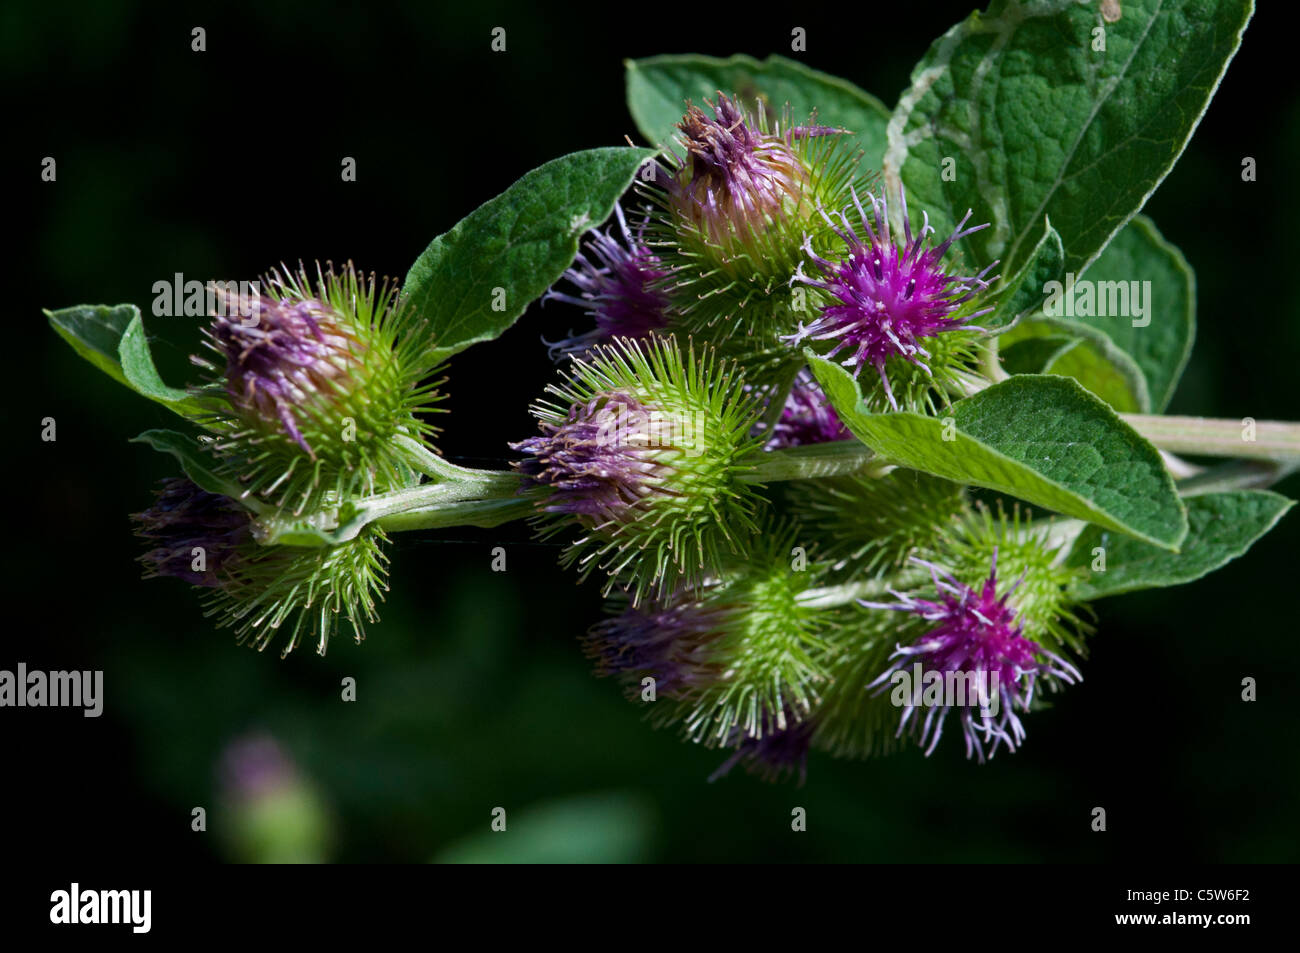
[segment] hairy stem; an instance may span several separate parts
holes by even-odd
[[[1178,416],[1123,414],[1122,418],[1159,448],[1175,453],[1260,460],[1300,460],[1300,424],[1283,422],[1221,419]]]
[[[764,483],[803,479],[811,479],[860,473],[876,473],[883,476],[890,467],[878,460],[870,449],[856,440],[845,440],[813,445],[758,452],[741,462],[751,467],[738,478],[746,483]]]

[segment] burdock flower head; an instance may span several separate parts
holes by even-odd
[[[358,274],[349,263],[340,274],[317,268],[314,284],[303,269],[295,273],[273,271],[263,280],[261,293],[250,296],[218,295],[222,303],[207,330],[207,344],[220,360],[218,364],[195,358],[195,362],[214,372],[214,381],[200,392],[214,407],[214,424],[220,435],[211,446],[224,459],[228,475],[239,477],[251,494],[277,494],[276,501],[299,512],[324,500],[394,486],[401,477],[394,437],[428,435],[433,428],[416,414],[430,410],[433,386],[424,381],[434,371],[410,313],[397,299],[395,287]]]
[[[283,627],[291,636],[282,654],[287,654],[309,633],[322,655],[342,619],[350,623],[359,642],[364,636],[364,621],[374,621],[376,599],[385,587],[386,559],[381,548],[387,537],[375,527],[366,527],[356,537],[336,545],[314,547],[258,544],[247,509],[228,497],[205,491],[185,477],[165,480],[152,507],[134,516],[138,534],[153,546],[141,559],[146,567],[145,578],[170,576],[204,588],[207,614],[217,616],[218,625],[235,627],[240,642],[248,642],[261,651]]]
[[[669,297],[660,285],[666,274],[659,260],[644,242],[645,219],[634,230],[630,228],[621,207],[615,205],[619,236],[614,235],[612,227],[603,231],[591,229],[586,246],[587,254],[579,253],[574,264],[563,275],[577,290],[577,295],[550,290],[543,300],[557,300],[573,304],[587,311],[595,321],[595,329],[551,345],[552,356],[581,354],[594,345],[619,337],[639,339],[665,327],[668,321]]]
[[[672,258],[677,283],[694,291],[683,299],[697,298],[705,311],[715,295],[724,307],[743,306],[753,294],[766,294],[786,280],[798,260],[804,232],[819,228],[816,211],[820,204],[835,205],[855,178],[858,158],[841,148],[842,130],[824,126],[791,124],[788,110],[782,120],[770,124],[765,111],[747,115],[734,100],[720,93],[707,111],[691,104],[679,125],[681,157],[670,161],[672,167],[660,182],[668,226],[663,244],[678,247]]]
[[[883,692],[892,680],[902,712],[898,735],[910,727],[929,755],[936,748],[951,707],[959,707],[967,755],[985,761],[985,745],[991,742],[990,757],[1003,745],[1014,752],[1026,735],[1016,711],[1028,712],[1039,679],[1055,690],[1083,678],[1071,663],[1024,636],[1010,599],[1019,583],[997,595],[996,552],[987,578],[980,589],[971,588],[927,561],[912,560],[930,571],[939,602],[891,591],[898,603],[861,602],[865,607],[913,613],[934,627],[910,646],[898,646],[890,658],[894,663],[867,687]],[[896,673],[919,672],[924,685],[918,685],[913,678],[896,678]]]
[[[708,577],[703,587],[682,588],[651,604],[632,605],[625,592],[613,599],[614,614],[591,629],[583,641],[585,653],[595,661],[597,675],[619,677],[630,700],[652,703],[650,715],[657,725],[677,725],[689,740],[706,746],[734,748],[747,765],[755,754],[795,754],[800,741],[806,750],[807,737],[796,731],[817,705],[828,647],[820,628],[825,616],[803,598],[820,574],[790,558],[796,532],[791,525],[764,523],[743,558],[730,561],[719,575]]]
[[[139,559],[146,567],[146,578],[169,576],[203,587],[215,587],[221,584],[223,569],[237,558],[239,551],[251,538],[250,514],[246,509],[228,497],[204,491],[187,478],[171,478],[163,482],[151,507],[134,515],[137,535],[155,545]]]
[[[698,357],[693,348],[683,355],[673,338],[653,337],[643,343],[621,338],[571,362],[563,383],[548,388],[561,402],[535,404],[541,435],[511,445],[526,455],[516,466],[525,477],[524,487],[538,492],[539,518],[548,534],[575,523],[582,534],[565,556],[587,573],[597,566],[609,573],[611,587],[619,576],[631,577],[638,598],[653,587],[661,594],[675,590],[680,583],[698,580],[718,564],[722,549],[733,550],[737,536],[749,533],[756,497],[742,479],[747,466],[741,461],[758,442],[749,435],[754,415],[754,399],[745,394],[733,366],[717,363],[710,352]]]
[[[913,236],[903,195],[900,187],[904,240],[900,246],[891,236],[886,201],[868,193],[871,215],[866,212],[855,190],[852,198],[862,226],[860,235],[843,212],[836,213],[839,224],[822,212],[846,247],[846,254],[833,260],[818,255],[810,238],[803,247],[819,277],[805,275],[802,261],[792,280],[826,292],[830,300],[810,324],[802,324],[787,340],[794,345],[810,342],[834,342],[826,357],[847,353],[841,363],[857,376],[866,365],[876,369],[888,403],[896,410],[900,408],[885,367],[895,357],[921,369],[928,377],[947,368],[951,355],[931,354],[941,335],[960,329],[983,331],[967,322],[991,309],[968,312],[962,306],[988,287],[987,274],[995,262],[975,276],[963,277],[944,272],[940,261],[954,243],[988,225],[966,227],[970,210],[945,240],[931,247],[927,238],[934,230],[926,214],[920,234]]]

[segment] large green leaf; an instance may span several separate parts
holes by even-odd
[[[941,236],[971,208],[976,222],[991,222],[993,226],[966,239],[966,255],[980,265],[1001,258],[1005,272],[1015,272],[1028,257],[1047,214],[1064,242],[1067,270],[1079,273],[1140,208],[1180,156],[1238,46],[1253,9],[1253,0],[1123,0],[1121,18],[1106,24],[1094,4],[1063,0],[993,0],[986,14],[975,13],[938,39],[916,67],[891,119],[884,171],[891,186],[901,178],[914,212],[926,209]]]
[[[583,233],[605,221],[643,163],[654,154],[652,150],[621,147],[587,150],[556,159],[526,174],[503,193],[478,208],[450,230],[434,240],[413,264],[403,284],[403,294],[429,323],[433,360],[441,360],[479,342],[495,339],[515,322],[530,304],[560,277],[575,257]]]
[[[795,122],[804,123],[815,108],[819,124],[841,127],[852,133],[863,152],[867,167],[878,169],[885,150],[888,109],[877,99],[844,80],[810,69],[800,63],[774,55],[761,62],[743,54],[724,59],[695,55],[671,55],[626,62],[627,104],[636,125],[648,142],[664,147],[674,140],[676,123],[683,118],[686,99],[696,103],[715,98],[718,91],[738,97],[751,107],[757,100],[778,113],[788,103]]]
[[[1177,585],[1198,579],[1242,555],[1282,517],[1294,502],[1278,494],[1263,490],[1240,490],[1192,496],[1186,500],[1189,524],[1189,531],[1177,555],[1134,540],[1117,537],[1095,526],[1087,528],[1076,541],[1067,560],[1068,565],[1089,569],[1094,563],[1098,547],[1104,550],[1105,571],[1091,573],[1078,592],[1081,598],[1090,599],[1143,589]]]
[[[1148,412],[1165,409],[1189,356],[1195,333],[1195,278],[1179,249],[1164,240],[1149,218],[1138,215],[1121,231],[1079,281],[1066,280],[1051,301],[1039,300],[1040,307],[1000,338],[1005,369],[1071,375],[1121,412]],[[1041,345],[1021,346],[1036,338],[1063,337],[1073,337],[1080,346],[1049,355]],[[1030,354],[1044,355],[1044,360],[1032,369],[1027,362]],[[1070,314],[1083,304],[1087,287],[1087,314]]]
[[[949,421],[908,412],[875,414],[866,411],[855,379],[840,366],[807,352],[811,368],[842,420],[861,441],[886,460],[944,478],[1002,492],[1059,513],[1074,516],[1175,552],[1187,530],[1186,513],[1157,450],[1125,423],[1111,409],[1068,377],[1019,375],[951,405]]]
[[[140,394],[165,406],[183,416],[193,416],[202,412],[196,401],[184,390],[170,387],[163,382],[153,361],[139,310],[134,304],[113,306],[81,306],[45,312],[53,328],[79,355],[114,379]]]
[[[1117,234],[1083,276],[1098,289],[1098,299],[1103,298],[1102,282],[1143,282],[1139,286],[1146,310],[1142,316],[1123,314],[1074,319],[1104,335],[1131,358],[1142,371],[1150,397],[1149,405],[1138,409],[1147,412],[1161,412],[1167,406],[1192,350],[1195,333],[1195,275],[1178,248],[1165,240],[1149,218],[1139,215]]]

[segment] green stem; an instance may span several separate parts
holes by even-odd
[[[406,435],[400,435],[393,441],[403,452],[408,464],[422,474],[442,483],[449,482],[471,483],[477,485],[518,486],[518,475],[511,471],[481,470],[461,467],[450,463],[437,455],[420,442]]]
[[[751,467],[738,478],[745,483],[764,483],[803,479],[811,479],[860,473],[880,476],[889,468],[876,459],[871,450],[857,440],[845,440],[813,445],[758,452],[745,459],[742,464]]]
[[[1267,488],[1300,468],[1300,460],[1282,461],[1248,460],[1232,460],[1206,469],[1176,483],[1181,496],[1190,496],[1214,492],[1221,492],[1234,490]]]
[[[452,502],[429,508],[408,510],[386,516],[378,520],[378,526],[387,531],[425,530],[458,526],[474,526],[490,528],[535,514],[535,499],[524,496],[513,496],[487,500],[465,500]]]
[[[1239,420],[1179,416],[1123,414],[1122,418],[1159,448],[1176,453],[1207,456],[1279,461],[1300,459],[1300,424],[1271,421],[1244,422]]]

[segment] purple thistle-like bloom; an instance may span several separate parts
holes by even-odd
[[[581,353],[594,345],[615,337],[641,338],[667,326],[668,296],[659,285],[667,273],[659,267],[659,260],[643,241],[645,219],[634,231],[629,227],[621,207],[615,205],[621,240],[613,234],[613,228],[602,231],[591,229],[586,246],[589,256],[580,252],[564,276],[579,292],[578,296],[549,290],[543,300],[558,300],[575,305],[589,312],[596,322],[596,329],[550,345],[552,357]]]
[[[656,694],[671,698],[680,697],[691,689],[712,683],[720,674],[716,665],[705,660],[705,649],[717,634],[724,619],[724,612],[689,602],[663,608],[643,609],[632,607],[593,626],[581,641],[585,654],[595,662],[597,676],[626,675],[654,677]]]
[[[815,725],[805,716],[801,722],[787,709],[785,716],[787,727],[768,732],[760,738],[744,737],[733,743],[736,751],[707,779],[712,782],[726,776],[739,764],[748,773],[770,781],[775,781],[797,774],[799,787],[806,781],[808,756]]]
[[[643,497],[668,472],[666,466],[653,460],[653,436],[660,427],[657,416],[628,393],[616,392],[597,395],[584,404],[573,404],[566,418],[558,423],[543,419],[538,424],[543,433],[509,446],[528,455],[516,465],[523,477],[523,489],[546,485],[553,490],[544,508],[548,512],[574,514],[592,519],[596,523],[629,519],[629,508]]]
[[[945,241],[927,248],[927,238],[934,230],[925,214],[920,235],[912,236],[905,198],[900,187],[905,239],[900,247],[891,238],[886,201],[869,194],[874,228],[855,191],[852,198],[859,215],[865,239],[856,232],[844,212],[837,213],[842,229],[823,209],[822,215],[848,248],[847,257],[834,262],[821,257],[813,250],[811,236],[805,236],[803,249],[820,273],[821,278],[808,278],[801,263],[792,279],[831,293],[839,302],[824,308],[816,320],[786,338],[791,345],[811,341],[836,341],[827,358],[849,350],[844,366],[853,368],[856,377],[866,365],[876,367],[891,406],[898,409],[885,369],[886,361],[895,354],[930,372],[923,360],[931,355],[918,341],[959,328],[982,330],[966,322],[991,310],[987,308],[960,318],[950,317],[956,309],[989,286],[985,276],[996,261],[974,277],[947,275],[939,263],[953,243],[988,226],[964,227],[971,214],[970,210]]]
[[[222,583],[218,572],[235,557],[240,546],[250,538],[250,520],[248,512],[228,497],[207,492],[186,478],[172,478],[164,481],[152,507],[131,517],[137,524],[136,534],[157,544],[139,559],[147,568],[145,578],[168,576],[182,579],[196,586],[217,587]],[[194,570],[195,548],[202,548],[206,572]]]
[[[840,131],[818,126],[801,127],[784,137],[753,130],[734,101],[719,92],[716,104],[711,103],[713,117],[692,104],[678,126],[686,156],[685,164],[669,186],[671,201],[679,213],[696,224],[711,242],[726,243],[738,225],[757,231],[764,228],[768,220],[782,217],[788,206],[800,202],[809,174],[791,145],[796,137],[828,134]]]
[[[996,551],[989,576],[979,591],[967,586],[927,561],[913,558],[914,562],[929,569],[941,602],[927,601],[890,590],[899,602],[894,604],[860,601],[866,607],[911,612],[936,626],[909,647],[898,646],[890,658],[894,663],[866,688],[883,692],[895,673],[919,662],[923,673],[937,672],[946,677],[951,673],[974,675],[979,691],[962,706],[960,715],[968,758],[974,753],[982,763],[985,759],[984,744],[992,740],[991,757],[1001,744],[1014,751],[1026,735],[1015,709],[1028,712],[1037,682],[1041,677],[1054,689],[1083,679],[1078,670],[1067,661],[1024,636],[1008,601],[1019,581],[999,598],[996,593]],[[932,705],[923,721],[917,715],[917,706],[905,704],[898,732],[899,737],[911,723],[927,756],[936,748],[951,704]],[[995,699],[999,705],[995,715],[990,706]]]
[[[300,431],[293,408],[336,393],[358,361],[361,346],[329,304],[316,299],[281,300],[263,295],[236,298],[238,306],[219,309],[207,331],[214,348],[226,358],[226,391],[233,405],[242,413],[269,425],[278,426],[309,455],[315,455]]]
[[[777,449],[829,442],[851,438],[852,434],[843,423],[810,372],[806,368],[799,371],[778,420],[772,428],[771,436],[766,445],[766,449]]]

